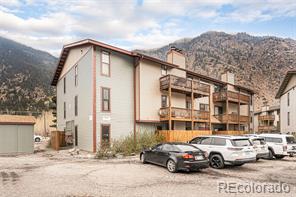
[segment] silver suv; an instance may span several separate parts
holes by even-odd
[[[209,155],[210,166],[219,169],[224,168],[225,165],[233,165],[240,166],[246,163],[251,162],[256,162],[256,153],[248,137],[240,136],[216,136],[212,135],[208,136],[197,137],[188,142],[205,152]]]

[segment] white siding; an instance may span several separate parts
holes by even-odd
[[[78,84],[79,85],[75,86],[75,70],[73,66],[70,69],[58,82],[57,87],[57,129],[63,131],[66,126],[66,121],[74,121],[74,125],[78,125],[78,147],[84,150],[91,151],[93,150],[93,144],[92,115],[92,100],[93,96],[92,87],[93,87],[92,80],[92,47],[86,53],[84,57],[78,62]],[[75,108],[74,103],[74,99],[77,94],[78,98],[78,116],[75,116],[74,111]],[[66,102],[66,119],[64,119],[64,114],[63,110],[64,102]],[[64,95],[64,87],[63,80],[66,76],[66,92]]]
[[[133,58],[113,51],[103,50],[110,52],[110,70],[111,74],[110,77],[102,76],[101,73],[101,54],[102,50],[97,47],[96,50],[96,61],[97,79],[96,84],[97,89],[96,93],[97,99],[97,145],[99,145],[101,141],[101,124],[111,124],[110,135],[111,139],[118,139],[125,136],[129,135],[134,129],[134,74],[133,76],[134,68]],[[101,88],[103,87],[110,88],[111,104],[111,112],[102,112],[101,107],[102,103],[101,102]]]
[[[296,88],[292,88],[292,89],[281,96],[280,101],[280,105],[281,109],[280,116],[281,123],[280,124],[282,133],[289,133],[296,132],[296,92]],[[290,96],[290,105],[288,106],[287,96],[289,92]],[[288,125],[288,112],[290,112],[290,125]],[[291,83],[293,82],[295,87],[296,83],[296,81],[290,81],[289,86],[293,87],[292,86]]]

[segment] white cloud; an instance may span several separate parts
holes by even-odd
[[[271,0],[259,1],[251,0],[247,1],[239,0],[156,0],[150,1],[144,0],[142,5],[137,5],[136,0],[112,0],[88,1],[29,0],[23,1],[13,0],[9,1],[5,0],[0,0],[0,35],[16,40],[39,49],[46,50],[56,55],[58,55],[62,45],[79,39],[88,38],[92,38],[111,43],[128,43],[123,45],[129,48],[144,48],[157,47],[185,36],[187,32],[195,32],[187,27],[196,20],[205,20],[218,23],[231,22],[249,23],[260,20],[271,20],[277,17],[296,17],[296,1],[292,0]],[[46,11],[43,13],[39,13],[31,15],[34,10],[32,10],[35,5],[42,6]],[[220,11],[224,4],[232,7],[231,11]],[[27,14],[24,18],[20,13]],[[183,24],[187,22],[187,26]]]

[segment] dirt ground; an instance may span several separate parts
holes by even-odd
[[[38,196],[46,197],[65,196],[81,197],[92,196],[149,196],[180,196],[236,196],[239,194],[231,194],[219,191],[218,186],[221,182],[238,183],[244,184],[249,183],[263,184],[267,183],[274,184],[281,182],[288,183],[291,192],[280,194],[245,193],[241,196],[295,196],[296,190],[296,157],[292,158],[288,157],[282,160],[261,160],[256,163],[249,164],[239,167],[227,167],[226,169],[216,170],[210,168],[197,172],[193,172],[189,173],[185,172],[171,174],[164,168],[149,164],[143,164],[139,162],[138,156],[118,159],[106,160],[100,160],[92,159],[90,155],[84,153],[77,156],[71,156],[67,150],[58,152],[52,151],[41,152],[29,155],[12,156],[0,157],[0,196],[10,197],[19,196],[37,197]]]

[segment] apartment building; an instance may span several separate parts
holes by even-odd
[[[264,106],[260,109],[262,110],[256,111],[254,113],[254,132],[257,133],[279,133],[280,131],[280,106]]]
[[[183,52],[172,46],[167,53],[167,61],[160,60],[143,54],[128,51],[93,40],[88,39],[66,45],[63,47],[55,74],[51,84],[57,88],[57,129],[65,132],[74,136],[74,145],[85,150],[96,151],[103,142],[110,143],[114,140],[132,133],[135,137],[138,132],[144,131],[157,132],[165,136],[168,141],[177,140],[185,140],[200,134],[238,134],[252,130],[250,122],[253,111],[253,91],[249,89],[235,84],[234,75],[228,72],[222,75],[221,80],[208,77],[186,69],[186,59]]]
[[[280,112],[281,120],[280,118],[281,131],[282,133],[286,133],[295,134],[296,132],[296,80],[296,70],[290,70],[292,71],[288,71],[281,84],[276,96],[277,99],[280,99]]]

